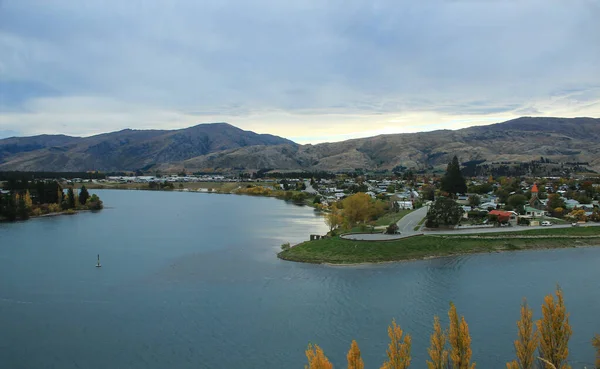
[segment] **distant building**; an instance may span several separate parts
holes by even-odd
[[[490,215],[496,215],[498,219],[498,222],[503,223],[508,223],[514,226],[517,225],[518,221],[518,215],[516,212],[512,211],[493,210],[488,213]]]
[[[542,210],[544,209],[544,205],[540,200],[538,196],[539,191],[537,185],[534,183],[533,187],[531,189],[531,198],[529,201],[529,205],[530,207],[535,209]]]

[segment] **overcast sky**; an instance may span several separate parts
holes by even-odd
[[[0,137],[46,133],[86,135],[123,129],[172,129],[210,122],[227,122],[247,130],[284,136],[301,143],[331,141],[381,134],[455,128],[499,122],[520,116],[600,117],[600,3],[596,0],[497,0],[323,1],[239,0],[235,1],[157,0],[0,0]]]

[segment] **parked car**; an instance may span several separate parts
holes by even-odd
[[[578,227],[579,225],[580,224],[576,222],[571,224],[573,227]]]
[[[541,226],[552,226],[553,224],[549,221],[542,221],[541,224]]]

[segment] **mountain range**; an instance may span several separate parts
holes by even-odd
[[[565,118],[523,117],[505,122],[456,130],[441,130],[429,132],[383,135],[331,143],[300,145],[284,138],[242,130],[226,123],[203,124],[180,130],[126,130],[82,138],[59,135],[44,135],[29,137],[14,137],[0,140],[0,171],[16,170],[27,171],[90,171],[152,170],[169,171],[254,170],[258,169],[343,171],[364,168],[376,170],[390,170],[395,167],[420,168],[443,167],[456,155],[464,162],[475,160],[523,162],[545,157],[554,161],[587,162],[589,168],[600,171],[600,118]]]

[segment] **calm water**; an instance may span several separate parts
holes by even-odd
[[[320,344],[337,368],[345,367],[345,355],[352,338],[358,339],[367,367],[378,368],[385,358],[387,341],[386,328],[393,317],[413,338],[413,368],[425,368],[426,349],[434,315],[446,316],[449,301],[453,300],[470,325],[474,356],[479,368],[501,368],[513,355],[512,345],[522,297],[527,296],[538,318],[543,297],[559,283],[564,289],[574,331],[571,346],[573,367],[593,362],[593,351],[589,342],[594,332],[600,333],[600,248],[587,248],[468,256],[374,266],[332,267],[284,262],[274,257],[281,243],[303,241],[311,233],[325,233],[323,221],[309,208],[295,206],[275,199],[209,194],[124,191],[97,191],[107,207],[103,212],[39,219],[13,224],[0,224],[0,368],[157,368],[302,368],[305,362],[304,349],[309,341]],[[104,267],[94,268],[98,252]]]

